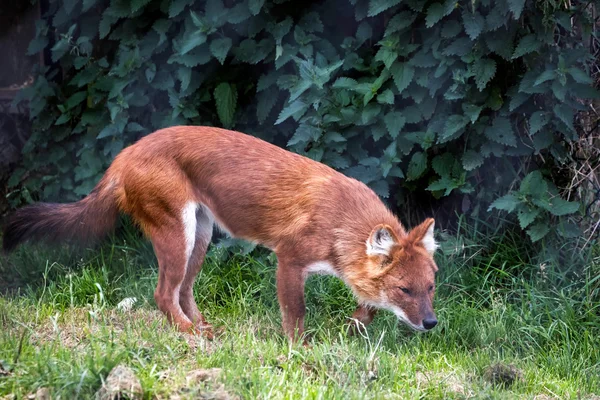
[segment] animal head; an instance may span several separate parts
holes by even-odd
[[[434,237],[434,220],[429,218],[406,234],[399,237],[390,226],[382,224],[374,227],[366,243],[366,265],[363,271],[367,271],[370,276],[366,279],[362,280],[363,284],[359,291],[361,300],[367,304],[392,311],[403,322],[415,330],[424,331],[432,329],[437,323],[437,319],[433,309],[433,302],[435,290],[435,275],[438,269],[433,257],[437,247]]]

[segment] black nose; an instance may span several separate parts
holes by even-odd
[[[427,330],[429,330],[433,328],[437,325],[438,322],[437,319],[433,318],[428,318],[423,320],[423,327]]]

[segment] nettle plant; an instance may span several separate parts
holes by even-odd
[[[18,100],[28,99],[35,130],[24,151],[24,161],[11,178],[13,203],[30,201],[29,192],[44,198],[74,199],[88,193],[116,154],[126,145],[155,129],[176,124],[214,125],[249,132],[325,163],[368,184],[392,205],[403,197],[390,195],[402,190],[426,190],[437,198],[458,194],[469,198],[470,212],[481,217],[496,209],[515,214],[533,242],[554,234],[575,235],[576,228],[568,219],[576,215],[580,204],[564,200],[540,160],[554,165],[568,160],[567,144],[578,139],[573,114],[590,98],[597,96],[586,68],[592,60],[585,44],[593,23],[588,2],[502,0],[498,1],[344,0],[312,2],[249,0],[240,1],[218,0],[49,0],[49,9],[37,26],[37,35],[28,49],[30,54],[49,48],[53,64],[39,68],[35,85],[24,90]]]

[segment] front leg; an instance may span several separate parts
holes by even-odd
[[[364,305],[359,305],[353,314],[349,323],[349,334],[351,337],[362,330],[366,330],[366,326],[370,324],[373,320],[378,310],[370,306]]]
[[[292,342],[297,342],[302,336],[304,332],[304,319],[306,311],[305,306],[304,294],[305,274],[300,266],[289,263],[285,259],[279,258],[277,273],[277,293],[282,316],[282,324],[284,332]]]

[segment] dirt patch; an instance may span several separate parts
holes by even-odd
[[[41,387],[43,388],[40,388],[34,393],[27,395],[25,398],[29,400],[50,400],[52,399],[51,394],[49,389],[47,388]]]
[[[106,400],[121,399],[125,398],[130,399],[141,399],[143,393],[140,381],[135,374],[130,368],[120,365],[113,368],[105,380],[102,386],[97,393],[96,398],[100,400]]]
[[[210,381],[214,381],[218,378],[222,371],[221,368],[212,368],[210,369],[201,369],[190,371],[186,376],[186,381],[187,385],[192,385],[210,380]]]
[[[75,349],[86,344],[88,338],[108,329],[114,333],[120,333],[128,328],[135,329],[135,325],[140,324],[146,326],[154,324],[160,325],[165,321],[161,313],[155,310],[137,309],[128,312],[124,312],[113,309],[106,309],[99,312],[86,308],[73,308],[63,313],[48,317],[37,323],[29,323],[31,330],[30,342],[41,344],[58,341],[66,348]],[[169,327],[164,322],[165,330]]]
[[[513,365],[500,363],[495,364],[490,366],[484,371],[484,378],[489,382],[495,385],[503,386],[507,387],[513,385],[515,382],[523,380],[523,375],[521,371]]]
[[[468,387],[467,382],[468,380],[466,376],[460,376],[454,373],[430,372],[424,372],[418,371],[415,376],[418,384],[427,386],[436,385],[444,385],[447,390],[462,396],[470,397],[474,395],[474,392]]]

